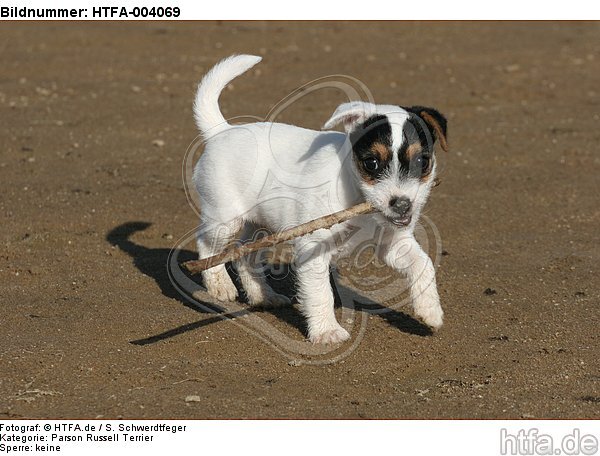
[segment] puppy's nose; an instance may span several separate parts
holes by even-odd
[[[390,200],[389,204],[391,209],[391,210],[401,216],[407,215],[411,208],[411,203],[409,199],[405,197],[399,198],[395,197]]]

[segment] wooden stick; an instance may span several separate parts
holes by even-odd
[[[182,264],[190,273],[195,274],[221,264],[236,260],[253,252],[273,246],[313,232],[320,229],[330,228],[334,225],[344,222],[355,216],[371,212],[375,209],[369,203],[365,202],[344,210],[325,216],[319,218],[284,231],[270,235],[250,243],[238,246],[233,246],[226,249],[221,253],[204,259],[188,261]]]

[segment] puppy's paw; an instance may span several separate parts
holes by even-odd
[[[316,332],[309,331],[309,341],[315,344],[334,344],[344,342],[350,338],[350,334],[345,329],[338,325],[337,327],[329,328],[322,331]]]
[[[429,302],[421,302],[414,306],[416,316],[420,318],[424,323],[430,327],[435,331],[441,328],[443,324],[443,318],[444,314],[438,300],[433,300]]]
[[[221,277],[218,279],[209,281],[206,285],[208,293],[214,298],[220,301],[226,302],[227,301],[236,301],[238,297],[238,292],[235,286],[227,275],[227,280]]]
[[[230,301],[236,301],[238,297],[238,293],[236,288],[233,286],[231,287],[226,287],[220,288],[212,292],[209,291],[210,295],[218,300],[223,302]]]

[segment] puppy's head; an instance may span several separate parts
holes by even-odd
[[[330,128],[340,123],[344,125],[352,145],[354,170],[365,199],[384,215],[394,226],[403,227],[410,225],[412,220],[417,218],[426,201],[435,178],[436,166],[434,144],[437,140],[445,151],[447,148],[446,133],[447,131],[446,118],[435,109],[418,106],[407,108],[389,105],[377,105],[361,102],[343,103],[335,112],[323,128]]]

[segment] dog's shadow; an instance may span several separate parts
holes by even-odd
[[[190,307],[189,303],[185,301],[170,281],[166,267],[168,260],[170,249],[162,248],[150,248],[137,244],[130,239],[135,233],[146,230],[152,224],[147,222],[128,222],[113,228],[106,236],[107,241],[129,255],[133,260],[134,265],[144,274],[154,279],[157,284],[160,288],[163,295],[170,298],[179,300],[185,305]],[[194,252],[185,250],[181,252],[181,257],[183,261],[195,259]]]
[[[112,229],[106,236],[107,241],[129,255],[132,259],[134,264],[141,272],[155,281],[164,296],[177,300],[183,305],[197,312],[214,314],[212,318],[204,318],[143,339],[130,341],[135,345],[146,345],[162,341],[238,315],[225,312],[213,303],[207,302],[193,303],[179,292],[170,280],[167,266],[171,249],[163,248],[150,248],[133,242],[131,238],[135,233],[146,230],[152,224],[147,222],[127,222]],[[381,317],[390,324],[405,333],[421,336],[427,336],[432,334],[430,329],[409,315],[392,309],[387,309],[385,313],[380,313]],[[293,306],[273,308],[256,308],[248,307],[242,312],[268,312],[305,334],[306,328],[304,320],[298,311]],[[295,275],[293,269],[289,267],[283,267],[277,275],[267,274],[267,281],[275,291],[287,296],[293,300],[294,294]],[[244,293],[235,269],[228,264],[227,269],[240,293],[241,300],[244,301]],[[182,262],[197,259],[197,254],[189,250],[179,250],[178,259]],[[332,277],[331,283],[335,293],[336,307],[342,304],[336,289],[337,285]],[[354,301],[354,309],[368,311],[372,308],[368,306],[362,307],[360,303]],[[200,276],[194,276],[193,280],[201,284]]]

